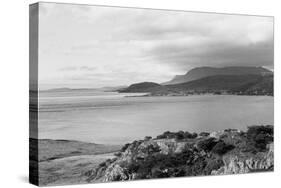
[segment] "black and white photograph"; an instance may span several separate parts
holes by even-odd
[[[30,183],[42,186],[65,185],[168,178],[243,174],[274,171],[274,20],[273,16],[235,14],[140,8],[135,8],[78,4],[40,2],[29,5],[30,50],[29,81],[30,153],[29,159]]]

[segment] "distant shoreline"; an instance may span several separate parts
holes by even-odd
[[[142,95],[128,96],[124,96],[127,97],[180,97],[197,96],[213,96],[211,95],[220,96],[265,96],[274,97],[274,95],[256,95],[240,94],[223,94],[207,93],[203,93],[201,94],[197,94],[181,95],[175,95],[177,94],[173,95],[174,94],[168,95],[169,94],[165,95],[156,95],[150,94]]]

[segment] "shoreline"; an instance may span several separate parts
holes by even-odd
[[[60,139],[53,140],[51,139],[38,139],[30,138],[30,163],[34,165],[34,168],[40,170],[38,171],[40,185],[57,185],[73,183],[86,183],[85,177],[84,173],[94,168],[97,168],[99,164],[107,160],[115,158],[115,153],[120,151],[122,145],[110,145],[90,143],[70,140]]]
[[[78,141],[74,140],[56,139],[38,139],[30,138],[30,146],[34,152],[30,152],[31,156],[35,159],[37,158],[38,162],[49,161],[50,161],[67,157],[79,156],[92,155],[100,155],[119,151],[122,145],[112,145],[100,144],[85,142]],[[38,154],[38,156],[34,155]],[[38,153],[36,151],[37,149]]]
[[[170,94],[164,95],[159,95],[147,94],[143,95],[127,96],[123,96],[126,97],[180,97],[197,96],[207,96],[205,95],[210,96],[256,96],[254,97],[263,96],[274,97],[274,95],[256,95],[240,94],[223,94],[207,93],[204,93],[200,94],[195,94],[183,95],[179,95],[175,94],[175,95],[172,94],[168,95]],[[118,93],[120,93],[119,91]]]

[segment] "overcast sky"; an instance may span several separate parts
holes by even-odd
[[[170,11],[143,9],[136,9],[64,4],[40,3],[39,10],[39,89],[62,87],[81,88],[127,85],[138,82],[151,81],[160,83],[172,79],[174,75],[184,74],[193,67],[208,66],[220,67],[227,66],[263,66],[273,70],[273,17],[265,17],[234,15]]]

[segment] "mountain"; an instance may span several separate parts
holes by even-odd
[[[210,76],[219,75],[250,75],[248,74],[255,75],[264,75],[271,74],[273,73],[269,70],[262,67],[225,67],[221,68],[209,67],[200,67],[189,70],[185,75],[177,75],[170,81],[163,83],[163,85],[170,85],[188,82],[191,81]]]
[[[269,76],[264,76],[260,81],[246,89],[245,93],[259,93],[264,94],[262,93],[267,94],[265,93],[272,95],[273,97],[274,90],[274,86],[273,75],[267,75]]]
[[[253,86],[258,84],[263,81],[263,82],[267,83],[267,80],[265,80],[263,76],[259,75],[217,75],[213,76],[210,76],[199,79],[184,83],[172,85],[165,86],[171,89],[185,90],[189,90],[208,91],[208,90],[215,91],[221,90],[236,91],[244,91]],[[271,80],[269,79],[268,79],[269,82]]]
[[[252,95],[273,95],[273,75],[264,75],[250,74],[248,75],[220,75],[210,76],[195,80],[183,83],[171,85],[161,85],[156,83],[148,82],[133,84],[127,88],[119,91],[119,92],[138,93],[145,93],[149,92],[151,96],[176,95],[183,95],[201,93],[215,93],[219,94],[222,93]]]
[[[152,92],[152,91],[160,89],[163,86],[157,83],[151,82],[142,82],[140,83],[133,84],[128,87],[127,88],[118,90],[120,92],[134,93],[141,92]]]

